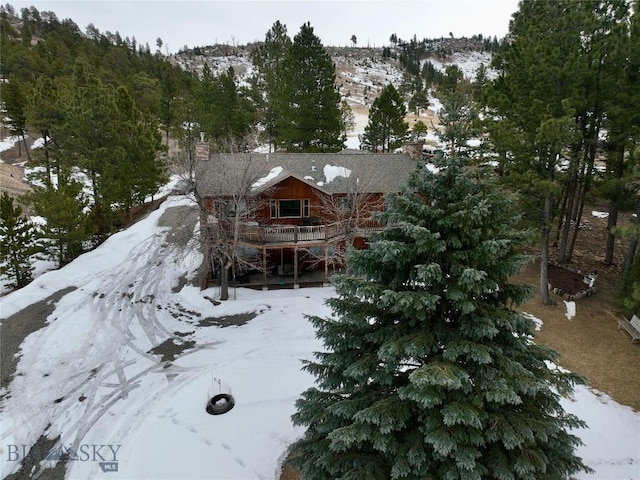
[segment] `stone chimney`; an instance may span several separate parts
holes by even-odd
[[[204,142],[203,135],[201,135],[201,141],[196,144],[195,149],[195,157],[196,161],[205,161],[209,159],[209,143]]]

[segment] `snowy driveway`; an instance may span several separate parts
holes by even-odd
[[[2,476],[18,471],[25,454],[42,435],[57,440],[51,460],[41,467],[53,466],[61,453],[67,455],[66,472],[68,478],[259,478],[274,478],[279,458],[296,435],[288,420],[301,387],[310,383],[308,375],[301,373],[299,360],[317,347],[312,328],[302,318],[304,311],[324,312],[323,295],[310,299],[301,291],[270,292],[269,297],[290,297],[286,318],[282,311],[273,311],[263,292],[240,291],[238,300],[216,306],[205,297],[216,292],[202,292],[187,283],[185,277],[194,275],[201,261],[195,229],[197,217],[187,202],[172,199],[140,223],[113,236],[98,249],[83,256],[61,270],[45,274],[29,286],[2,299],[3,324],[32,320],[21,310],[65,288],[74,287],[53,305],[39,310],[48,316],[47,326],[28,336],[22,344],[17,370],[2,403]],[[210,390],[216,386],[215,377],[236,396],[236,408],[224,415],[212,417],[204,411]],[[213,319],[241,313],[250,320],[247,326],[220,328]],[[298,311],[300,325],[285,321]],[[302,348],[292,348],[291,342],[300,342]],[[261,425],[247,431],[245,425]]]

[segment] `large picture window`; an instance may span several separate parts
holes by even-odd
[[[284,218],[293,218],[302,216],[302,210],[301,205],[302,203],[300,199],[296,199],[292,200],[279,200],[279,217]]]

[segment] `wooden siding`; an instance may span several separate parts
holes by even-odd
[[[290,177],[277,184],[270,193],[268,198],[260,202],[260,207],[256,213],[256,219],[260,224],[271,223],[298,225],[303,224],[303,218],[271,218],[270,211],[269,200],[300,200],[309,199],[310,205],[310,209],[309,218],[320,218],[323,203],[322,198],[327,196],[323,192],[293,177]]]

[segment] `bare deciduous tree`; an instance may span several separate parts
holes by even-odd
[[[229,274],[235,275],[240,270],[263,269],[260,259],[241,245],[241,231],[246,224],[265,203],[268,192],[261,190],[259,196],[255,195],[260,179],[265,177],[269,172],[267,164],[260,160],[259,155],[247,150],[254,148],[254,137],[246,136],[240,139],[219,142],[216,146],[217,151],[212,168],[207,173],[215,177],[207,182],[208,187],[207,192],[199,192],[198,188],[199,182],[197,176],[192,197],[199,207],[201,220],[201,235],[204,246],[207,275],[213,271],[220,274],[220,297],[223,301],[229,298]]]
[[[312,249],[305,249],[314,264],[318,264],[325,261],[330,265],[336,267],[347,267],[346,259],[349,249],[354,243],[356,237],[366,235],[376,226],[376,221],[372,218],[373,212],[382,210],[383,198],[380,194],[371,191],[371,185],[375,183],[375,172],[356,172],[343,167],[344,171],[334,182],[341,182],[344,188],[340,188],[341,192],[333,195],[324,195],[320,197],[320,218],[325,225],[340,225],[342,241],[335,243],[333,249],[327,257]]]

